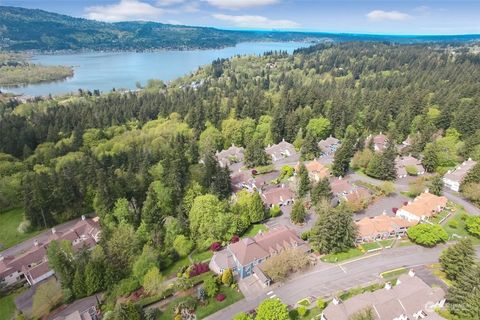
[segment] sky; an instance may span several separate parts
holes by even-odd
[[[480,0],[326,0],[0,0],[0,5],[6,5],[41,9],[73,16],[111,22],[133,20],[146,20],[167,23],[201,26],[209,26],[227,29],[256,29],[355,33],[390,34],[480,34]]]

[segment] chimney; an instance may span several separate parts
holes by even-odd
[[[387,212],[384,210],[382,213],[382,215],[387,215]]]
[[[391,282],[386,282],[384,287],[386,290],[390,290],[392,287],[392,286]]]
[[[56,229],[54,228],[51,229],[52,234],[56,234]]]
[[[342,176],[339,176],[338,179],[341,180],[342,180]]]
[[[283,183],[281,184],[281,188],[284,188],[285,187]]]
[[[468,158],[468,161],[472,161],[472,158]]]
[[[415,275],[415,271],[412,269],[410,269],[408,273],[408,274],[410,277],[414,277]]]
[[[332,302],[334,305],[338,305],[342,302],[341,301],[338,297],[334,296]]]
[[[85,215],[82,215],[81,217],[82,221],[85,221],[86,219]]]
[[[39,243],[37,239],[35,239],[34,242],[34,246],[37,247],[38,247]]]

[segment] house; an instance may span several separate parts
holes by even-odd
[[[255,273],[257,277],[268,286],[270,279],[260,271],[261,269],[259,266],[262,262],[286,249],[298,249],[307,252],[311,251],[311,247],[292,230],[285,226],[282,226],[265,232],[261,232],[253,237],[246,237],[235,243],[230,244],[224,249],[214,254],[209,265],[211,270],[219,274],[229,268],[241,278],[245,278]]]
[[[218,162],[221,167],[232,166],[233,164],[242,163],[244,160],[244,148],[240,147],[238,147],[232,144],[232,146],[227,149],[220,152],[216,151],[216,158]]]
[[[415,198],[414,200],[403,206],[397,211],[396,215],[400,217],[409,221],[418,222],[426,220],[431,217],[435,215],[441,211],[446,207],[448,201],[446,197],[442,196],[437,196],[428,192],[428,189],[425,192]]]
[[[366,141],[366,145],[368,145],[373,138],[373,143],[374,151],[377,152],[381,152],[385,150],[388,146],[388,137],[385,135],[381,133],[372,137],[371,135],[367,137]]]
[[[414,224],[404,219],[397,217],[393,217],[383,214],[375,217],[366,217],[356,222],[358,232],[357,236],[356,243],[363,243],[392,238],[404,237],[408,228]]]
[[[334,178],[330,180],[330,184],[331,190],[333,195],[338,196],[344,196],[354,191],[356,187],[352,184],[346,179],[342,177],[337,177],[339,178]]]
[[[250,171],[246,170],[241,170],[239,169],[238,171],[234,172],[230,175],[232,188],[234,192],[237,192],[243,189],[251,190],[254,188],[253,181],[253,177]]]
[[[329,155],[334,154],[339,147],[340,145],[340,140],[337,139],[331,136],[327,138],[318,142],[318,146],[323,155]]]
[[[289,161],[297,161],[299,157],[293,145],[287,142],[283,139],[280,143],[271,146],[269,145],[265,150],[267,154],[271,157],[273,163],[277,162],[283,159],[285,159]]]
[[[336,298],[324,310],[321,317],[322,320],[348,320],[353,318],[357,314],[367,309],[371,309],[375,320],[384,320],[433,319],[437,320],[442,318],[436,314],[435,309],[444,307],[445,301],[445,293],[443,289],[439,287],[430,287],[418,277],[417,277],[412,269],[408,274],[404,274],[399,277],[395,286],[387,283],[384,288],[371,292],[367,292],[353,297],[345,301],[341,301]]]
[[[466,161],[465,161],[453,171],[449,170],[444,176],[443,179],[445,186],[449,188],[454,191],[458,192],[460,190],[460,186],[464,179],[468,173],[477,163],[470,158]]]
[[[35,240],[33,247],[18,255],[14,256],[0,256],[0,281],[9,286],[26,280],[29,285],[33,285],[53,275],[54,271],[49,267],[46,252],[50,242],[56,240],[67,240],[71,242],[74,250],[77,251],[85,247],[92,248],[100,241],[100,231],[99,218],[88,219],[82,215],[82,219],[75,224],[70,230],[63,232],[57,232],[54,227],[51,234],[43,244]]]
[[[325,178],[329,178],[331,174],[329,168],[328,168],[319,162],[319,161],[315,159],[312,161],[307,162],[306,161],[305,166],[308,172],[310,180],[316,182],[317,182]],[[298,173],[300,167],[300,163],[296,163],[298,164],[295,167],[295,171]]]
[[[425,169],[422,164],[421,161],[410,155],[408,156],[397,156],[395,160],[395,166],[397,174],[397,178],[404,178],[408,176],[408,168],[414,168],[416,172],[416,175],[422,175],[425,173]]]
[[[289,188],[283,185],[274,187],[262,192],[261,193],[261,197],[264,203],[267,208],[271,208],[275,206],[281,207],[289,205],[294,202],[294,192]]]
[[[342,196],[341,196],[339,200],[342,199],[347,202],[356,203],[368,203],[371,199],[372,195],[368,189],[360,186],[355,186],[352,192],[349,193]]]

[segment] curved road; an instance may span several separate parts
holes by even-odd
[[[446,245],[441,245],[431,249],[411,245],[413,246],[389,249],[354,260],[348,262],[337,264],[330,264],[322,263],[307,272],[294,277],[281,286],[270,288],[272,292],[262,294],[256,298],[250,299],[244,299],[206,318],[209,320],[223,320],[230,319],[236,314],[243,311],[248,311],[256,308],[261,301],[270,297],[278,297],[286,304],[293,305],[301,299],[309,296],[318,297],[328,296],[350,288],[367,285],[367,284],[380,281],[381,279],[379,275],[382,272],[402,267],[413,268],[427,264],[436,263],[442,250],[446,248]],[[480,254],[480,248],[476,248],[478,257]]]

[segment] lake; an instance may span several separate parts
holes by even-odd
[[[74,67],[74,76],[63,81],[30,85],[24,87],[1,89],[5,91],[32,96],[67,93],[76,91],[80,88],[91,90],[98,89],[104,93],[113,89],[135,89],[137,81],[144,85],[150,79],[160,79],[166,81],[172,80],[196,70],[200,66],[207,64],[218,58],[229,58],[236,55],[260,55],[268,51],[281,50],[291,53],[297,48],[309,46],[311,43],[283,42],[254,42],[252,43],[241,43],[233,47],[219,49],[180,51],[169,50],[153,52],[95,52],[68,54],[46,55],[36,55],[32,57],[32,62],[47,65],[66,65]]]

